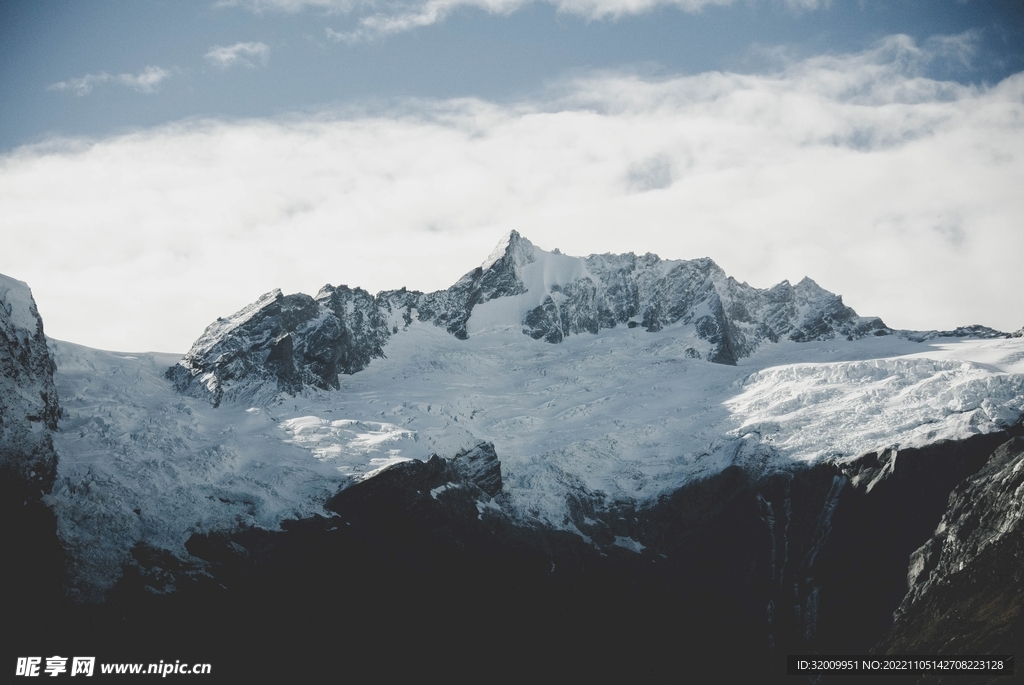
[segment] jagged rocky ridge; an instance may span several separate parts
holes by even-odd
[[[653,254],[595,255],[579,259],[543,251],[512,230],[480,268],[473,269],[447,290],[425,293],[403,289],[371,294],[359,288],[326,285],[315,297],[272,291],[242,310],[209,326],[185,357],[167,372],[180,392],[219,403],[224,399],[250,399],[283,393],[294,394],[305,388],[338,389],[338,373],[352,374],[366,367],[373,358],[382,357],[385,343],[416,320],[434,323],[461,340],[470,336],[470,320],[482,305],[502,298],[514,303],[512,315],[504,311],[492,324],[521,327],[523,334],[555,344],[567,337],[625,325],[655,332],[669,325],[691,326],[698,342],[687,353],[716,363],[734,364],[764,344],[783,340],[804,341],[883,335],[893,332],[878,318],[859,316],[836,296],[807,278],[794,286],[785,281],[763,291],[729,277],[711,259],[664,260]]]

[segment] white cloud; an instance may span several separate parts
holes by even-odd
[[[172,71],[156,66],[147,66],[137,74],[124,73],[115,75],[104,72],[97,74],[91,74],[50,85],[47,90],[70,91],[79,96],[88,95],[96,85],[104,83],[115,83],[123,85],[142,93],[151,94],[157,92],[159,84],[172,75]]]
[[[66,81],[55,83],[49,86],[47,90],[55,90],[62,91],[69,90],[80,96],[86,95],[90,93],[95,85],[101,83],[105,83],[113,80],[113,76],[107,73],[102,73],[98,74],[88,74],[82,77],[69,79]]]
[[[270,47],[261,42],[240,42],[230,46],[213,46],[205,55],[205,59],[213,65],[223,69],[236,65],[242,65],[253,68],[260,64],[267,64]]]
[[[541,2],[554,6],[558,12],[582,17],[590,20],[614,18],[645,13],[663,7],[672,7],[688,13],[698,13],[710,7],[732,5],[740,0],[411,0],[222,0],[218,5],[222,6],[243,7],[259,13],[270,10],[296,12],[306,9],[318,10],[330,14],[360,14],[358,28],[351,31],[326,30],[328,37],[340,41],[353,42],[405,31],[433,24],[443,20],[452,12],[463,7],[475,8],[493,14],[508,15],[528,5]],[[795,11],[813,10],[830,4],[830,0],[758,0],[784,5]]]
[[[684,11],[697,12],[709,6],[731,5],[739,0],[546,0],[563,11],[592,16],[607,16],[639,13],[657,6],[676,6]],[[331,12],[346,13],[362,7],[393,7],[431,4],[433,0],[422,0],[418,3],[389,0],[223,0],[217,5],[243,7],[258,12],[270,10],[296,12],[306,9],[316,9]],[[830,4],[830,0],[767,0],[798,10],[816,9]],[[464,4],[478,6],[491,11],[505,12],[500,7],[502,3],[491,3],[486,0],[469,0],[464,2],[454,2],[450,4]],[[508,6],[523,6],[535,0],[518,0],[502,4]],[[497,9],[492,5],[500,5]]]
[[[330,12],[348,12],[358,6],[369,4],[358,0],[220,0],[214,4],[221,7],[242,7],[255,12],[274,11],[297,12],[307,9],[320,10]]]
[[[0,270],[32,285],[51,335],[107,348],[184,350],[214,317],[229,314],[274,287],[313,293],[327,281],[376,290],[405,286],[426,290],[445,287],[484,258],[503,233],[514,228],[547,250],[557,246],[567,253],[649,251],[673,258],[713,257],[729,274],[760,287],[809,275],[860,311],[904,328],[946,328],[975,322],[1011,330],[1024,324],[1021,217],[1024,213],[1024,72],[991,87],[973,87],[921,78],[917,68],[929,59],[928,49],[897,35],[860,54],[805,59],[769,76],[714,72],[655,81],[613,72],[566,83],[543,99],[502,105],[474,99],[404,102],[387,111],[325,114],[268,120],[188,122],[101,140],[22,148],[0,158],[0,210],[5,241]]]
[[[171,76],[171,72],[160,67],[152,66],[147,66],[143,71],[136,75],[128,74],[121,74],[116,77],[117,82],[130,87],[135,90],[145,93],[154,93],[161,82]]]
[[[926,47],[935,58],[952,60],[965,67],[970,67],[976,51],[977,44],[981,36],[981,32],[975,28],[959,34],[946,36],[936,36],[929,39],[926,43]]]

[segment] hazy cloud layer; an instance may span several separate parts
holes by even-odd
[[[261,42],[240,42],[230,46],[213,46],[204,56],[207,61],[218,68],[226,69],[232,66],[241,65],[253,68],[259,65],[265,65],[269,57],[269,46]]]
[[[796,61],[772,76],[714,72],[656,81],[614,72],[567,83],[544,99],[505,106],[474,99],[406,102],[388,111],[326,114],[271,120],[189,122],[96,141],[62,141],[20,149],[0,159],[0,213],[5,239],[0,271],[30,282],[53,336],[107,348],[184,350],[216,316],[227,315],[274,287],[312,293],[327,282],[368,288],[443,288],[484,259],[503,233],[515,228],[540,246],[570,253],[649,251],[671,258],[713,257],[731,275],[760,287],[809,275],[865,315],[878,315],[897,328],[941,328],[978,322],[1011,330],[1024,325],[1020,178],[1024,178],[1024,72],[989,87],[969,87],[919,76],[941,42],[920,46],[898,35],[863,53]]]
[[[79,96],[88,95],[96,85],[106,83],[114,83],[126,86],[141,93],[151,94],[157,92],[159,84],[172,75],[172,71],[156,66],[147,66],[137,74],[124,73],[115,75],[104,72],[97,74],[91,74],[50,85],[47,90],[64,91],[70,91]]]

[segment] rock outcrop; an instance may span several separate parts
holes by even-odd
[[[12,630],[15,645],[22,634],[45,625],[54,609],[62,600],[61,582],[64,574],[64,558],[57,535],[56,517],[43,499],[51,490],[56,479],[57,458],[52,439],[60,413],[53,377],[54,365],[43,330],[43,324],[28,285],[0,274],[0,547],[4,556],[4,591],[0,597],[0,613]]]
[[[60,411],[53,379],[54,363],[48,350],[42,323],[28,285],[0,274],[0,480],[8,497],[36,499],[49,491],[56,477],[56,456],[51,435],[56,429]]]
[[[1024,645],[1024,634],[1021,630],[1023,618],[1024,576],[1021,564],[1024,548],[1024,423],[1010,431],[1014,436],[994,450],[982,469],[958,485],[949,496],[947,508],[933,535],[910,556],[907,578],[909,589],[895,614],[895,620],[875,647],[879,653],[898,654],[1017,654]],[[924,678],[921,682],[1003,682],[995,677],[963,677],[946,679]]]

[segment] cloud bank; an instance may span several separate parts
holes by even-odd
[[[53,141],[0,157],[0,205],[5,241],[0,270],[32,285],[50,335],[104,348],[184,351],[214,317],[229,314],[274,287],[313,293],[326,282],[376,290],[406,286],[423,290],[446,287],[484,258],[502,234],[514,228],[544,248],[570,253],[650,251],[667,258],[713,257],[728,273],[761,288],[809,275],[865,315],[878,315],[894,327],[926,329],[977,323],[1013,330],[1024,325],[1024,232],[1019,229],[1024,210],[1024,72],[989,87],[972,87],[920,77],[920,68],[938,49],[895,35],[865,52],[795,61],[772,75],[709,73],[657,80],[610,72],[564,83],[542,97],[505,106],[476,99],[401,102],[386,110],[333,112],[268,120],[187,122],[100,140]]]
[[[157,92],[160,83],[172,75],[171,71],[158,66],[147,66],[137,74],[124,73],[115,75],[104,72],[96,74],[89,74],[50,85],[47,90],[62,91],[69,91],[78,96],[88,95],[96,85],[106,83],[113,83],[126,86],[140,93],[151,94]]]
[[[230,46],[214,46],[203,56],[207,61],[218,68],[225,69],[232,66],[241,65],[253,68],[259,65],[265,65],[269,57],[269,46],[261,42],[240,42]]]

